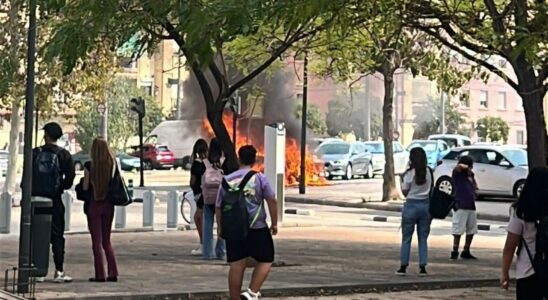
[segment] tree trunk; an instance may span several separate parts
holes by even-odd
[[[547,147],[548,139],[545,120],[543,110],[543,96],[540,91],[535,93],[527,94],[522,94],[527,133],[527,144],[529,168],[530,169],[541,166],[546,166],[548,162],[548,154]]]
[[[382,201],[395,200],[399,198],[399,194],[396,188],[394,159],[393,152],[393,133],[394,129],[393,118],[393,105],[394,75],[395,69],[391,61],[387,61],[383,67],[384,85],[383,123],[383,135],[385,154],[385,163],[383,179],[383,194]]]
[[[239,166],[236,150],[230,136],[228,131],[225,126],[222,118],[224,109],[212,108],[208,110],[207,116],[211,126],[221,146],[225,156],[225,160],[226,166],[230,173],[237,170]],[[217,101],[221,101],[220,99]]]
[[[19,145],[19,135],[20,117],[19,113],[20,109],[21,101],[20,99],[14,99],[12,105],[11,114],[11,118],[10,122],[11,126],[9,135],[8,158],[8,164],[6,178],[4,186],[2,192],[8,192],[12,194],[15,192],[16,178],[17,180]]]

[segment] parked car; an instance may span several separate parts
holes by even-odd
[[[423,148],[427,154],[428,166],[433,169],[435,169],[437,165],[438,161],[439,161],[448,153],[450,149],[446,142],[442,140],[415,140],[410,143],[407,149],[409,151],[414,148],[419,147]]]
[[[446,193],[453,194],[454,190],[453,182],[451,178],[453,170],[457,164],[460,157],[466,155],[470,156],[474,162],[473,168],[478,186],[478,195],[485,196],[505,196],[518,198],[521,193],[526,178],[528,174],[528,169],[527,152],[517,147],[507,146],[470,146],[452,149],[440,162],[440,164],[435,170],[435,181],[438,188]]]
[[[175,158],[173,153],[167,146],[163,145],[149,144],[143,145],[144,170],[161,169],[167,169],[171,168],[175,166]],[[135,150],[131,155],[135,157],[140,157],[139,147],[133,147]]]
[[[140,169],[140,158],[135,157],[130,155],[126,153],[118,153],[116,156],[120,163],[120,168],[124,171],[131,171]]]
[[[455,134],[436,134],[434,135],[430,135],[428,139],[429,140],[441,140],[445,141],[450,148],[461,147],[468,146],[472,144],[470,138],[466,136]]]
[[[91,161],[90,155],[83,151],[80,151],[72,155],[72,159],[74,164],[74,167],[76,171],[82,171],[86,162]]]
[[[372,155],[363,144],[359,142],[349,143],[341,141],[328,141],[323,143],[315,150],[315,154],[324,164],[324,174],[326,178],[331,179],[334,177],[341,176],[346,180],[352,179],[355,176],[364,176],[370,179],[373,175],[373,170],[371,161]]]
[[[0,151],[0,169],[1,175],[2,177],[6,177],[7,174],[8,162],[9,153],[6,151]]]
[[[369,150],[372,154],[373,175],[382,175],[384,172],[385,162],[385,150],[383,141],[371,141],[369,142],[365,142],[364,144]],[[394,141],[393,146],[394,166],[396,174],[403,174],[406,170],[408,166],[409,158],[409,154],[403,147],[399,142]]]

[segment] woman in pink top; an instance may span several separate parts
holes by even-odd
[[[513,205],[509,223],[507,227],[508,234],[503,252],[503,256],[501,280],[501,285],[504,289],[508,289],[510,283],[509,270],[511,266],[514,254],[517,253],[516,268],[516,275],[517,283],[516,287],[517,299],[537,300],[548,299],[548,289],[545,282],[543,282],[535,272],[530,256],[534,258],[536,251],[536,238],[537,234],[536,223],[542,218],[548,216],[548,169],[544,167],[532,169],[526,181],[519,200]]]

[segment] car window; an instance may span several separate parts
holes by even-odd
[[[494,151],[478,150],[472,150],[469,155],[473,160],[475,163],[486,164],[490,164],[494,161],[496,157],[496,153],[491,153]]]
[[[402,146],[398,143],[394,143],[393,146],[395,154],[396,153],[402,152],[404,151]]]
[[[451,151],[442,159],[449,160],[456,160],[460,157],[460,153],[457,151]]]
[[[441,152],[448,150],[448,148],[446,144],[444,143],[440,143],[439,148],[440,146],[440,151],[443,151]]]
[[[505,157],[509,159],[512,164],[518,166],[526,166],[528,165],[527,152],[521,149],[517,149],[513,150],[506,150],[502,151],[502,153]]]
[[[345,154],[349,153],[350,145],[341,143],[334,143],[330,144],[323,144],[318,148],[317,152],[322,155],[328,155]]]
[[[416,143],[412,143],[408,148],[408,150],[419,147],[423,148],[427,153],[435,152],[437,148],[436,142],[414,142]]]
[[[441,139],[444,141],[448,144],[450,148],[458,147],[459,146],[458,143],[457,139],[447,138]]]
[[[384,153],[384,144],[382,143],[369,143],[365,144],[368,148],[371,153],[377,153],[375,154]]]
[[[467,140],[463,140],[463,144],[464,146],[468,146],[471,145],[471,141]]]
[[[356,144],[354,145],[356,152],[361,154],[361,153],[365,152],[365,147],[361,144]]]
[[[169,151],[167,146],[157,146],[157,151],[160,152],[165,152]]]

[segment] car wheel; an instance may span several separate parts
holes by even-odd
[[[143,164],[144,170],[152,170],[153,168],[152,163],[149,161],[145,161]]]
[[[453,195],[454,193],[454,188],[453,183],[450,177],[444,176],[439,179],[436,186],[439,190],[450,195]]]
[[[372,179],[374,176],[373,170],[373,166],[370,162],[367,168],[367,172],[365,176],[366,179]]]
[[[514,197],[519,199],[520,196],[523,190],[524,185],[525,181],[526,180],[520,180],[515,184],[513,193]]]
[[[83,170],[83,166],[81,162],[76,162],[75,161],[74,166],[75,171],[79,171]]]
[[[346,168],[345,175],[342,177],[346,180],[349,180],[353,178],[353,174],[352,165],[350,164],[348,164]]]

